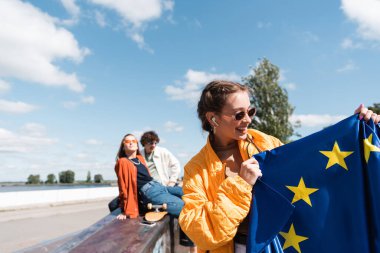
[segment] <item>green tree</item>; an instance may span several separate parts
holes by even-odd
[[[86,183],[91,183],[92,182],[91,179],[91,175],[90,171],[88,171],[87,176]]]
[[[251,101],[252,105],[258,109],[255,117],[249,126],[265,133],[275,136],[285,143],[289,142],[289,138],[294,134],[294,127],[300,127],[300,121],[294,126],[288,121],[295,108],[288,102],[288,95],[286,90],[278,85],[279,77],[279,68],[275,65],[271,63],[268,59],[264,58],[257,67],[252,68],[253,73],[244,78],[243,79],[244,84],[250,88],[253,94]]]
[[[47,176],[47,180],[44,182],[47,184],[53,184],[57,183],[56,176],[53,174],[48,174]]]
[[[94,182],[97,183],[103,183],[104,182],[103,178],[101,174],[98,174],[94,175]]]
[[[376,114],[380,114],[380,103],[374,103],[374,104],[373,106],[369,106],[368,109],[369,109],[376,113]]]
[[[62,183],[74,183],[75,179],[75,173],[73,171],[69,170],[65,171],[63,171],[59,173],[59,182]]]
[[[27,184],[40,184],[40,176],[41,175],[37,174],[36,175],[30,174],[27,179]]]

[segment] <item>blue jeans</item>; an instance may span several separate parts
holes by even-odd
[[[181,198],[183,194],[182,188],[177,186],[171,187],[163,185],[156,181],[151,181],[144,185],[140,190],[140,195],[142,199],[143,204],[151,203],[154,205],[160,205],[166,202],[167,206],[167,210],[169,214],[177,218],[178,218],[181,211],[184,205],[184,203]]]

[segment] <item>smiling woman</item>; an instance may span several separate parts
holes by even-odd
[[[284,0],[250,1],[193,1],[159,0],[131,1],[101,0],[53,0],[0,0],[0,181],[25,181],[29,174],[39,174],[44,181],[50,173],[56,174],[67,169],[75,171],[77,180],[85,180],[88,170],[93,175],[100,173],[107,180],[115,180],[115,151],[126,128],[139,139],[142,132],[153,129],[161,135],[159,145],[151,144],[156,154],[163,145],[184,165],[191,159],[206,142],[205,136],[200,129],[194,108],[205,85],[213,79],[238,81],[251,72],[248,66],[258,66],[265,55],[279,67],[279,86],[288,88],[289,102],[296,107],[294,116],[301,116],[301,127],[296,131],[304,136],[336,122],[350,113],[351,108],[361,103],[371,104],[379,100],[377,92],[380,50],[375,45],[380,39],[379,5],[377,0],[299,1]],[[216,138],[212,148],[222,159],[232,150],[236,150],[235,144],[223,143],[251,131],[245,127],[253,112],[249,104],[240,105],[235,107],[209,108],[212,117],[207,121]],[[174,183],[176,177],[184,175],[181,166],[179,174],[162,177],[162,182]],[[265,110],[256,104],[257,120]],[[31,128],[29,124],[37,124],[44,129]],[[228,135],[228,140],[218,138],[219,134]],[[227,159],[225,164],[228,168],[234,164]],[[133,115],[133,120],[125,120],[127,115]],[[247,140],[248,149],[255,146]],[[310,115],[315,120],[311,126]],[[273,131],[263,131],[274,136]],[[231,125],[231,133],[226,132]]]
[[[183,199],[185,203],[179,218],[180,225],[183,230],[202,252],[232,252],[239,253],[246,252],[246,248],[248,228],[248,221],[247,216],[250,210],[253,192],[252,190],[257,180],[262,174],[258,162],[251,156],[257,153],[275,148],[283,144],[277,138],[253,129],[248,129],[256,110],[251,108],[248,88],[238,83],[227,81],[212,81],[203,89],[198,105],[198,116],[201,121],[203,129],[209,133],[206,145],[185,165],[185,174],[183,182]],[[361,105],[354,111],[366,121],[371,119],[377,124],[380,120],[379,116]],[[269,252],[282,252],[282,248],[276,236],[264,251]]]
[[[245,252],[245,247],[248,228],[247,227],[248,222],[246,218],[249,212],[252,198],[252,188],[256,181],[262,174],[257,162],[254,158],[250,158],[253,154],[280,146],[281,142],[276,138],[248,128],[257,109],[251,107],[248,88],[238,83],[227,81],[212,81],[204,89],[198,104],[198,116],[202,123],[202,128],[210,134],[207,143],[198,154],[191,159],[185,167],[185,173],[183,186],[184,194],[183,198],[185,205],[181,213],[179,220],[181,227],[201,250],[212,252]],[[277,252],[272,247],[272,252]]]

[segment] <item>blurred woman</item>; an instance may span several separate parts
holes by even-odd
[[[140,154],[138,142],[134,135],[130,134],[126,134],[122,139],[117,156],[117,161],[115,166],[115,170],[118,180],[120,206],[122,211],[116,218],[120,220],[125,220],[127,217],[134,218],[138,217],[139,213],[139,201],[141,201],[143,206],[145,206],[149,203],[157,205],[167,204],[167,210],[170,215],[178,219],[178,217],[184,204],[181,198],[183,194],[181,187],[175,186],[165,186],[154,180],[151,176],[144,159]],[[180,243],[181,245],[189,247],[191,253],[197,252],[197,248],[195,246],[186,236],[182,236]]]
[[[120,206],[123,212],[117,216],[118,219],[135,218],[139,215],[139,199],[145,205],[148,203],[155,205],[166,203],[168,213],[177,218],[183,206],[183,203],[181,196],[183,195],[182,188],[178,187],[170,187],[164,186],[158,182],[153,180],[147,167],[144,159],[140,153],[137,139],[131,134],[127,134],[122,139],[117,156],[117,161],[115,166],[115,170],[118,179]]]

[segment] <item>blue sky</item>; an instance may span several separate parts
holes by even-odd
[[[69,169],[76,171],[76,179],[85,179],[89,170],[93,175],[100,173],[106,179],[116,179],[113,168],[116,154],[122,136],[128,132],[138,135],[147,130],[156,130],[162,140],[160,144],[173,152],[183,165],[204,145],[207,134],[202,132],[195,107],[200,91],[206,83],[214,79],[226,79],[238,81],[249,74],[251,66],[256,66],[259,60],[266,57],[281,69],[280,85],[288,90],[290,103],[296,107],[292,120],[300,119],[303,127],[297,131],[305,136],[350,115],[359,104],[371,105],[380,101],[378,90],[380,77],[380,4],[379,0],[303,1],[243,1],[105,0],[36,0],[32,1],[2,0],[0,7],[0,181],[24,181],[29,174],[40,174],[45,181],[47,174]]]

